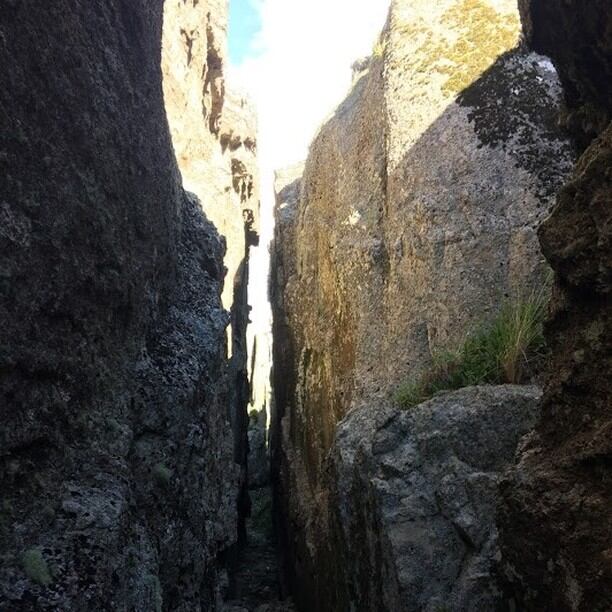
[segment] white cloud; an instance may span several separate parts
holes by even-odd
[[[254,42],[256,56],[249,58],[241,65],[230,68],[230,82],[236,84],[253,98],[258,108],[260,128],[260,152],[264,167],[279,168],[302,160],[318,126],[343,98],[350,85],[352,63],[359,57],[369,54],[376,38],[384,24],[389,2],[385,0],[252,0],[261,15],[262,27]]]

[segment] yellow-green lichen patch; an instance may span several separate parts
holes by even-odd
[[[498,13],[486,0],[461,0],[453,5],[442,17],[441,24],[446,31],[457,34],[457,39],[453,42],[446,40],[421,20],[410,24],[401,24],[394,29],[403,36],[424,40],[418,47],[418,53],[412,57],[412,69],[415,75],[435,71],[447,77],[441,88],[445,95],[457,95],[481,76],[495,61],[498,57],[516,46],[520,30],[520,23],[517,13]]]
[[[443,87],[443,91],[448,94],[457,94],[479,78],[498,57],[516,46],[520,30],[518,15],[514,13],[503,15],[495,11],[488,3],[481,0],[462,0],[445,14],[443,21],[449,28],[461,32],[459,40],[450,48],[448,58],[452,65],[448,66],[445,71],[449,78]]]

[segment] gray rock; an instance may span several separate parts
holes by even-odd
[[[222,259],[226,270],[221,298],[224,308],[232,313],[228,332],[230,420],[234,436],[234,461],[240,466],[239,537],[242,542],[245,536],[243,518],[248,510],[247,481],[247,406],[251,393],[248,368],[247,328],[249,323],[248,285],[251,248],[259,242],[259,186],[257,152],[257,122],[254,108],[247,98],[226,86],[227,22],[228,3],[222,0],[204,0],[195,2],[165,2],[162,53],[162,67],[164,99],[172,141],[184,187],[196,195],[205,214],[225,239],[226,248]]]
[[[540,420],[502,486],[503,498],[498,511],[504,571],[509,593],[515,598],[517,609],[592,612],[612,609],[612,351],[612,310],[609,305],[612,282],[612,48],[612,12],[609,0],[592,0],[587,3],[523,0],[519,2],[529,44],[540,52],[551,54],[566,89],[567,107],[562,118],[583,151],[570,180],[559,192],[555,209],[538,231],[543,251],[557,275],[545,331],[551,355],[548,367]]]
[[[503,602],[494,569],[499,554],[495,513],[498,496],[497,486],[504,470],[512,462],[519,439],[533,427],[538,415],[539,389],[528,386],[482,386],[439,395],[409,411],[389,410],[382,423],[376,407],[365,407],[352,412],[339,424],[331,461],[331,530],[340,529],[340,536],[333,536],[340,545],[332,553],[347,582],[346,609],[435,612],[441,609],[463,612],[496,609]]]

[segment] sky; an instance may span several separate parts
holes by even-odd
[[[247,94],[255,104],[258,114],[258,152],[261,174],[261,247],[252,254],[250,294],[253,327],[256,332],[269,327],[270,313],[266,298],[268,260],[267,246],[273,232],[274,170],[305,160],[310,143],[319,127],[346,95],[351,85],[351,66],[355,60],[370,54],[387,17],[389,0],[230,0],[229,41],[230,65],[227,78],[231,87]]]
[[[231,65],[238,66],[246,59],[254,54],[253,45],[255,37],[261,26],[260,12],[256,9],[254,0],[230,0],[229,31],[229,47]]]

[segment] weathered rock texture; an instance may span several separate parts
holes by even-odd
[[[499,555],[495,514],[498,486],[501,474],[512,461],[519,439],[535,425],[541,393],[535,386],[476,386],[440,395],[408,412],[382,406],[353,411],[339,424],[331,460],[330,529],[334,539],[329,553],[335,557],[343,579],[328,581],[339,588],[332,593],[333,609],[436,611],[440,609],[482,611],[501,609],[503,602],[495,574],[495,558]]]
[[[591,142],[579,161],[570,182],[561,190],[553,213],[539,231],[543,250],[557,275],[546,334],[553,354],[544,396],[542,418],[504,486],[500,517],[505,578],[521,610],[585,611],[612,609],[612,389],[610,290],[612,278],[612,125],[605,126],[612,116],[612,13],[609,2],[546,2],[533,0],[520,3],[530,44],[553,57],[568,95],[568,122],[582,147]]]
[[[249,488],[254,489],[263,487],[269,485],[269,459],[267,449],[267,415],[265,409],[260,411],[252,410],[249,415],[248,441],[249,445],[248,464],[248,480]]]
[[[553,65],[545,57],[516,48],[521,24],[513,1],[447,0],[440,2],[397,0],[392,3],[388,24],[371,60],[359,66],[351,93],[313,140],[297,198],[291,198],[297,184],[280,192],[277,218],[272,295],[275,309],[275,413],[272,451],[281,516],[286,516],[284,546],[295,569],[290,577],[302,609],[333,609],[325,578],[335,574],[337,559],[329,554],[327,459],[338,423],[352,407],[379,406],[404,378],[417,374],[430,363],[432,351],[457,345],[469,330],[496,314],[507,296],[528,293],[546,274],[536,234],[573,162],[570,147],[556,125],[561,92]],[[358,609],[372,609],[357,599]]]
[[[213,610],[217,596],[217,555],[236,540],[238,481],[230,419],[225,330],[229,320],[221,305],[224,243],[205,216],[197,199],[182,190],[164,110],[161,69],[162,0],[58,2],[4,2],[0,11],[0,417],[0,474],[2,490],[0,525],[0,608],[8,610]],[[218,69],[213,53],[204,56],[207,74]],[[219,112],[219,93],[213,84],[212,115]]]
[[[224,260],[227,270],[222,298],[224,307],[232,313],[228,347],[231,358],[229,372],[235,461],[242,466],[241,476],[240,533],[244,536],[242,518],[249,508],[246,490],[248,441],[247,405],[251,397],[248,366],[247,328],[249,321],[249,309],[247,292],[249,277],[249,249],[258,244],[259,218],[259,190],[256,152],[257,126],[254,110],[245,98],[228,90],[225,81],[227,10],[227,0],[211,0],[192,2],[169,0],[164,4],[164,24],[162,64],[165,103],[173,142],[185,189],[197,195],[206,214],[226,240],[227,247]]]

